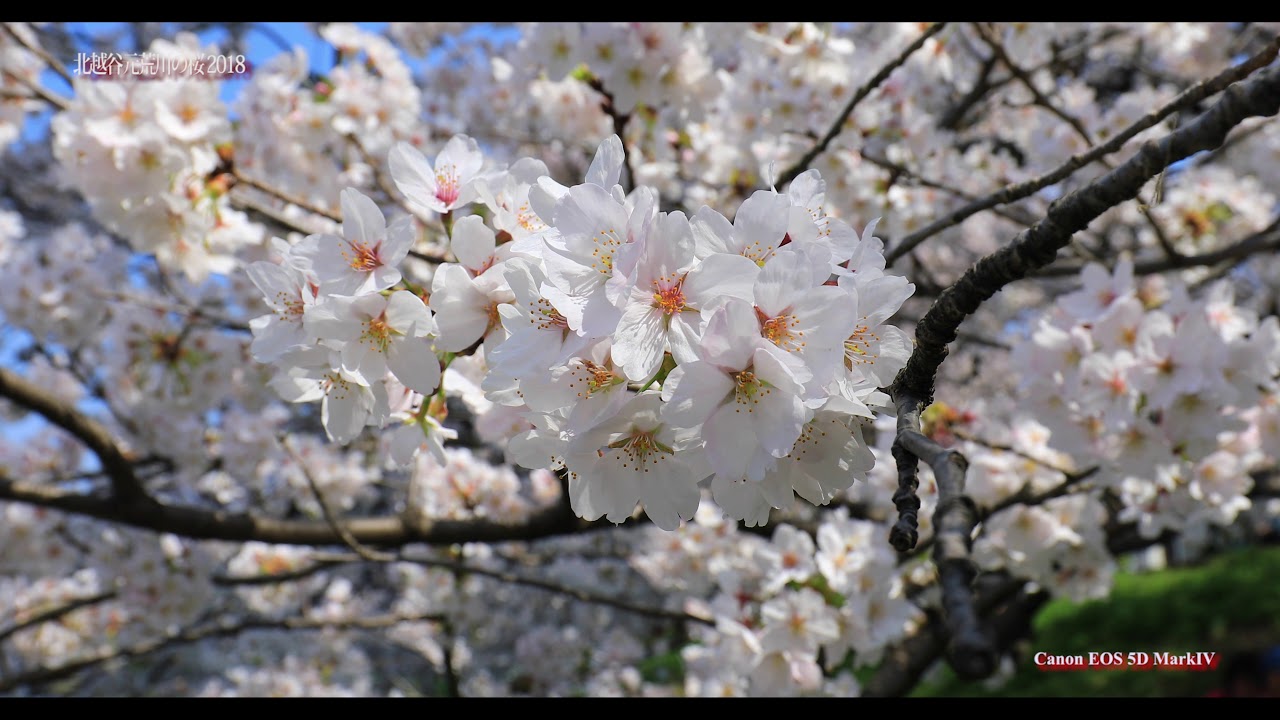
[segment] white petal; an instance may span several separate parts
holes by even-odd
[[[454,225],[451,240],[451,250],[461,264],[474,272],[479,273],[484,266],[489,263],[496,246],[496,238],[494,232],[486,226],[482,218],[473,215],[459,219]]]
[[[343,233],[347,241],[371,247],[383,242],[386,237],[386,223],[382,212],[372,200],[355,189],[347,188],[341,192],[341,201],[343,216]]]
[[[618,184],[625,156],[622,142],[616,134],[611,136],[601,143],[586,174],[585,182],[602,187],[607,190]]]
[[[424,338],[405,338],[391,344],[386,355],[387,366],[402,384],[424,395],[431,395],[438,387],[441,377],[439,362],[432,349],[431,342]]]

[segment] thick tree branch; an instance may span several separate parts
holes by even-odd
[[[0,476],[0,500],[17,501],[192,539],[211,539],[301,545],[342,545],[342,539],[327,521],[273,519],[250,513],[234,513],[190,506],[159,503],[121,506],[109,498],[70,492],[40,485],[19,482]],[[397,547],[413,543],[444,544],[529,540],[580,532],[613,524],[589,524],[573,515],[567,500],[543,510],[516,524],[503,524],[485,520],[443,520],[412,527],[401,518],[392,516],[348,518],[343,523],[351,535],[362,544],[386,547]]]
[[[898,68],[903,64],[932,37],[940,32],[946,27],[947,23],[940,22],[932,25],[896,57],[883,67],[855,92],[824,136],[793,165],[782,172],[775,184],[777,188],[783,188],[802,173],[806,171],[815,159],[824,152],[833,140],[844,129],[844,125],[857,105],[886,80]]]
[[[103,470],[110,477],[113,498],[106,503],[117,509],[121,506],[140,511],[152,508],[156,504],[147,494],[136,474],[133,461],[126,457],[109,431],[95,420],[77,411],[74,407],[5,368],[0,368],[0,395],[29,410],[34,411],[80,440],[96,454]]]
[[[1275,114],[1280,108],[1280,66],[1265,70],[1249,81],[1231,86],[1213,107],[1192,122],[1157,142],[1146,142],[1135,156],[1088,186],[1054,203],[1043,220],[1019,235],[1010,245],[982,259],[944,292],[916,326],[916,347],[890,388],[899,415],[893,454],[899,465],[899,489],[894,499],[901,513],[889,540],[901,553],[915,544],[914,512],[903,496],[916,486],[917,458],[930,463],[938,482],[939,500],[935,522],[935,559],[939,568],[946,621],[950,632],[954,669],[964,677],[983,677],[994,671],[996,658],[990,639],[980,630],[970,586],[974,571],[969,559],[972,532],[979,519],[976,504],[964,494],[964,472],[968,462],[956,451],[944,449],[920,432],[920,412],[932,401],[937,372],[962,321],[1005,285],[1053,261],[1058,250],[1104,211],[1135,196],[1144,184],[1170,164],[1221,143],[1230,129],[1249,116]]]
[[[1260,72],[1252,79],[1229,87],[1215,105],[1196,119],[1157,142],[1146,142],[1132,158],[1083,188],[1052,204],[1045,219],[1018,235],[1011,244],[979,261],[940,296],[916,327],[917,346],[894,382],[895,397],[904,392],[926,404],[932,401],[936,374],[962,321],[1007,284],[1053,262],[1057,252],[1075,234],[1108,209],[1135,196],[1142,186],[1166,167],[1193,154],[1220,145],[1229,130],[1247,117],[1275,114],[1280,108],[1280,65]]]
[[[978,678],[989,676],[996,668],[997,658],[991,640],[981,628],[971,588],[976,571],[970,559],[973,531],[979,520],[977,505],[964,492],[965,474],[968,464],[967,459],[957,451],[944,448],[919,431],[921,403],[913,397],[901,393],[895,396],[898,415],[898,431],[894,445],[896,458],[906,455],[910,475],[918,474],[916,458],[926,461],[934,472],[939,498],[935,514],[934,561],[938,569],[944,617],[947,626],[954,669],[963,677]],[[912,548],[905,541],[915,536],[905,537],[898,530],[903,521],[902,517],[891,533],[891,541],[901,553]],[[903,470],[900,466],[900,495]]]
[[[883,661],[873,677],[863,687],[863,697],[903,696],[913,688],[928,669],[946,650],[947,638],[941,627],[941,619],[934,615],[916,634],[887,650]],[[1019,578],[992,576],[984,576],[983,580],[990,579],[990,583],[979,590],[975,605],[980,613],[987,614],[1017,595],[1027,581]]]

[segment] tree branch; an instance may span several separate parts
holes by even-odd
[[[946,637],[941,627],[940,619],[935,614],[916,634],[887,650],[883,661],[873,677],[863,687],[863,697],[883,697],[904,695],[912,689],[937,658],[944,653],[946,646]],[[1023,579],[1004,576],[983,576],[990,579],[992,583],[980,589],[976,603],[979,612],[986,614],[1015,596],[1026,583]]]
[[[68,85],[74,86],[74,79],[63,66],[48,52],[41,47],[29,43],[12,27],[13,23],[2,23],[3,27],[7,34],[26,49],[38,57],[51,69],[66,81]]]
[[[301,197],[257,179],[247,176],[237,167],[233,167],[232,174],[237,183],[256,189],[289,204],[294,205],[311,213],[338,223],[342,222],[342,214],[321,207]]]
[[[904,393],[925,403],[932,402],[936,373],[962,321],[1007,284],[1053,262],[1057,252],[1075,234],[1108,209],[1135,196],[1143,185],[1166,167],[1199,151],[1218,146],[1230,129],[1249,116],[1275,114],[1280,108],[1280,66],[1264,70],[1252,79],[1229,87],[1214,106],[1191,122],[1157,142],[1146,142],[1132,158],[1088,185],[1054,203],[1043,220],[1019,234],[1009,245],[979,261],[940,296],[916,327],[917,346],[894,382],[895,396]]]
[[[346,545],[364,559],[376,562],[384,562],[395,559],[394,555],[375,551],[364,546],[341,524],[325,498],[309,468],[293,448],[287,436],[281,436],[278,441],[288,454],[300,468],[321,509],[323,516],[331,528]]]
[[[970,585],[974,574],[969,558],[972,531],[979,519],[975,503],[964,494],[964,471],[968,463],[960,453],[942,448],[920,432],[920,413],[933,399],[937,372],[962,321],[1004,286],[1054,261],[1057,251],[1090,222],[1111,207],[1135,196],[1143,184],[1170,164],[1221,143],[1230,129],[1249,116],[1275,114],[1280,108],[1280,70],[1280,65],[1261,72],[1256,77],[1228,88],[1215,105],[1191,123],[1155,142],[1145,143],[1134,157],[1084,188],[1054,203],[1042,221],[1018,235],[1011,244],[979,261],[942,294],[916,326],[916,347],[890,388],[898,415],[893,454],[899,465],[899,489],[894,498],[901,515],[889,538],[899,552],[910,549],[916,536],[914,510],[903,496],[914,491],[919,458],[932,465],[940,491],[935,524],[935,560],[939,567],[945,613],[957,672],[966,677],[983,677],[994,671],[996,657],[989,638],[979,630]]]
[[[0,368],[0,396],[8,398],[17,404],[41,415],[51,422],[79,439],[96,454],[103,469],[110,479],[112,488],[112,499],[106,502],[111,507],[122,505],[132,509],[144,510],[157,504],[149,497],[135,473],[134,464],[121,450],[109,431],[97,421],[81,413],[69,404],[5,368]]]
[[[776,181],[776,187],[783,188],[807,169],[818,156],[823,153],[834,139],[843,129],[844,124],[858,104],[889,77],[895,70],[903,64],[932,37],[940,32],[946,27],[947,23],[939,22],[932,25],[896,57],[882,68],[855,92],[824,136],[792,166],[783,171]]]
[[[1082,121],[1058,107],[1036,86],[1030,74],[1011,59],[1000,41],[992,36],[988,29],[975,21],[972,25],[982,40],[990,47],[994,54],[1033,96],[1035,104],[1047,110],[1071,127],[1074,132],[1089,146],[1094,146],[1095,140]],[[1139,201],[1139,210],[1151,227],[1159,244],[1170,259],[1183,257],[1173,246],[1163,228],[1146,203]],[[1105,157],[1099,160],[1108,170],[1114,169],[1114,165]]]
[[[72,600],[64,604],[38,613],[24,620],[18,621],[8,627],[0,629],[0,642],[23,630],[45,622],[56,620],[79,609],[112,599],[118,595],[114,590]]]
[[[1243,63],[1229,68],[1213,78],[1202,81],[1180,94],[1160,109],[1151,112],[1106,142],[1072,158],[1050,172],[1024,182],[1008,185],[980,200],[958,209],[929,225],[905,237],[894,247],[886,252],[886,262],[890,265],[909,252],[926,239],[945,229],[958,224],[972,215],[999,205],[1014,202],[1060,181],[1086,165],[1121,148],[1128,140],[1159,122],[1172,113],[1193,106],[1272,62],[1280,50],[1280,37],[1277,37],[1261,51]]]
[[[997,658],[992,643],[980,626],[971,588],[976,571],[970,559],[973,531],[980,519],[976,503],[963,492],[968,461],[959,451],[944,448],[919,431],[922,403],[914,397],[904,394],[896,394],[898,430],[894,445],[896,459],[907,454],[909,473],[914,477],[918,472],[917,458],[928,463],[933,470],[938,487],[939,499],[935,512],[934,561],[938,569],[944,617],[947,626],[954,669],[965,678],[988,677],[996,668]],[[908,538],[898,531],[904,520],[901,516],[891,535],[891,541],[899,552],[910,550],[914,543],[906,544]],[[900,495],[903,470],[900,466]]]
[[[210,539],[300,545],[340,545],[343,541],[327,521],[283,520],[263,517],[252,512],[237,513],[156,502],[145,506],[129,505],[122,507],[111,499],[16,481],[0,475],[0,500],[17,501],[192,539]],[[444,545],[460,543],[532,540],[614,526],[610,523],[588,523],[575,517],[566,498],[556,505],[541,511],[518,524],[503,524],[486,520],[440,520],[413,528],[401,518],[388,516],[348,518],[344,524],[351,535],[363,544],[396,547],[417,543]]]
[[[103,650],[54,668],[40,668],[6,678],[0,678],[0,692],[6,692],[22,686],[43,684],[68,677],[87,669],[115,659],[131,660],[171,648],[191,644],[212,638],[231,637],[247,631],[264,629],[293,630],[331,629],[338,630],[362,629],[367,630],[385,629],[399,624],[415,622],[440,622],[445,619],[441,614],[408,615],[391,614],[335,620],[308,618],[251,618],[238,623],[228,623],[188,629],[174,636],[143,642],[128,648]]]
[[[574,598],[582,602],[601,605],[651,618],[684,622],[693,622],[714,626],[715,620],[681,611],[674,611],[637,604],[624,599],[605,596],[510,572],[490,569],[461,563],[422,556],[401,555],[398,560],[452,571],[457,574],[472,574],[487,577],[507,583],[531,587]]]
[[[1242,261],[1255,254],[1280,249],[1280,217],[1266,228],[1224,248],[1192,256],[1166,257],[1161,259],[1134,262],[1134,275],[1146,275],[1173,270],[1212,265],[1227,261]],[[1083,270],[1084,265],[1075,264],[1071,265],[1053,265],[1037,269],[1030,277],[1060,277],[1077,275]]]

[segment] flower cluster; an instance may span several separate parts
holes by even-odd
[[[1280,372],[1280,325],[1273,316],[1260,323],[1256,314],[1235,304],[1229,283],[1217,283],[1202,299],[1192,300],[1182,284],[1171,284],[1165,292],[1153,284],[1136,284],[1131,261],[1122,260],[1111,275],[1097,263],[1084,268],[1082,289],[1061,297],[1052,311],[1040,319],[1029,339],[1014,348],[1013,362],[1026,370],[1020,383],[1037,418],[1052,432],[1051,445],[1071,455],[1101,460],[1103,480],[1123,503],[1122,520],[1136,520],[1145,535],[1207,524],[1227,524],[1250,505],[1248,470],[1274,451],[1260,444],[1247,419],[1266,416],[1244,413],[1276,390],[1276,377]]]
[[[413,240],[407,221],[387,225],[376,205],[355,190],[344,191],[344,237],[314,235],[294,246],[281,243],[282,263],[256,262],[249,271],[275,313],[253,321],[255,358],[283,368],[273,385],[294,402],[324,398],[323,421],[332,440],[348,442],[367,424],[380,425],[393,416],[392,404],[438,448],[445,435],[424,400],[442,379],[436,354],[464,352],[483,342],[488,373],[480,384],[492,404],[518,409],[531,428],[512,439],[507,451],[526,468],[565,468],[574,510],[584,518],[624,521],[640,502],[656,525],[671,530],[697,510],[699,483],[709,479],[717,501],[730,515],[757,524],[766,521],[770,508],[790,504],[793,492],[822,505],[869,470],[874,461],[861,436],[861,426],[888,398],[876,388],[887,385],[910,351],[906,335],[886,322],[914,289],[904,278],[885,274],[881,241],[823,213],[824,186],[816,171],[803,174],[785,194],[766,189],[745,200],[732,221],[706,206],[693,215],[658,211],[656,194],[642,186],[626,197],[618,184],[624,153],[616,135],[601,146],[583,184],[563,187],[523,160],[508,170],[481,172],[483,159],[474,141],[460,135],[445,145],[433,164],[405,143],[389,157],[393,177],[412,204],[448,217],[478,198],[491,209],[493,228],[478,214],[453,221],[450,247],[458,260],[434,271],[428,307],[402,284],[399,266]],[[405,444],[396,459],[406,463],[421,440]]]

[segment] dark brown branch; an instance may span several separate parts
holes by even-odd
[[[113,498],[105,503],[116,510],[123,506],[131,510],[145,510],[156,506],[155,501],[150,498],[135,473],[134,464],[121,450],[109,431],[97,421],[77,411],[74,407],[5,368],[0,368],[0,395],[31,411],[38,413],[52,423],[75,436],[95,453],[104,471],[110,478]]]
[[[1042,221],[1018,235],[1010,245],[980,260],[938,298],[916,327],[916,347],[890,388],[899,417],[894,459],[901,458],[899,492],[915,482],[916,464],[906,453],[930,463],[939,486],[939,504],[936,512],[935,555],[943,590],[943,603],[954,650],[953,667],[964,677],[981,677],[995,670],[995,655],[989,638],[979,630],[970,585],[974,573],[968,557],[972,531],[979,519],[976,505],[964,493],[964,471],[967,463],[961,454],[940,447],[919,432],[921,411],[933,398],[936,375],[963,320],[1008,283],[1052,262],[1060,248],[1104,211],[1135,196],[1143,184],[1172,163],[1221,143],[1230,129],[1249,116],[1275,114],[1280,108],[1280,67],[1273,67],[1242,83],[1229,87],[1215,105],[1194,121],[1157,142],[1146,142],[1130,160],[1078,191],[1054,203]],[[891,537],[898,549],[908,537],[902,532]]]
[[[844,125],[857,105],[886,80],[899,67],[903,64],[932,37],[940,32],[946,27],[947,23],[940,22],[932,25],[896,57],[882,68],[855,92],[824,136],[792,166],[783,171],[776,181],[776,188],[783,188],[802,173],[806,171],[816,158],[823,153],[834,139],[843,130]]]
[[[211,539],[314,546],[343,544],[328,522],[308,520],[280,520],[251,513],[237,513],[156,502],[146,505],[120,505],[109,498],[70,492],[40,485],[19,482],[0,476],[0,500],[17,501],[192,539]],[[612,525],[587,523],[574,516],[566,499],[556,505],[543,510],[516,524],[504,524],[486,520],[443,520],[412,527],[401,518],[388,516],[348,518],[343,523],[351,535],[363,544],[387,547],[398,547],[413,543],[440,545],[460,543],[530,540],[579,532]]]
[[[920,414],[923,408],[918,400],[905,394],[896,394],[898,431],[895,441],[895,459],[900,456],[907,458],[911,476],[918,473],[916,458],[927,462],[933,471],[938,488],[938,504],[935,511],[934,560],[938,570],[944,616],[948,632],[953,669],[964,678],[988,677],[996,668],[997,658],[991,640],[981,628],[971,586],[977,572],[970,558],[973,531],[979,520],[977,505],[965,493],[965,477],[968,461],[961,453],[941,446],[920,432]],[[910,550],[910,546],[894,545],[900,551]],[[899,467],[900,485],[903,469]]]
[[[942,629],[940,619],[934,613],[915,635],[888,649],[883,661],[873,677],[863,687],[863,697],[903,696],[910,691],[934,662],[946,651],[947,638]],[[991,583],[979,589],[976,602],[979,612],[987,614],[1017,595],[1027,581],[1021,579],[996,576],[985,576],[983,580],[990,579]]]
[[[1080,168],[1119,149],[1130,139],[1173,113],[1193,106],[1272,62],[1280,50],[1280,37],[1277,37],[1261,51],[1243,63],[1233,66],[1214,77],[1203,81],[1185,91],[1161,108],[1148,114],[1103,144],[1071,158],[1054,170],[1025,182],[1009,185],[982,199],[958,209],[929,225],[905,237],[894,247],[886,252],[886,260],[889,265],[908,253],[926,239],[945,229],[958,224],[972,215],[999,205],[1014,202],[1066,178]]]
[[[416,622],[440,622],[445,618],[438,614],[398,615],[390,614],[337,620],[302,618],[273,619],[269,618],[251,618],[237,623],[221,624],[189,629],[173,636],[140,643],[128,648],[103,650],[54,668],[40,668],[6,678],[0,678],[0,692],[6,692],[22,686],[39,685],[69,677],[82,671],[115,659],[132,660],[171,648],[191,644],[212,638],[231,637],[251,630],[307,630],[322,629],[349,630],[353,629],[372,630],[389,628],[400,624]]]
[[[954,131],[958,129],[965,115],[988,93],[998,85],[991,83],[991,72],[995,69],[996,61],[994,57],[984,59],[972,88],[953,106],[949,108],[941,117],[937,125],[941,128]]]
[[[1174,270],[1213,265],[1223,262],[1244,260],[1255,254],[1280,249],[1280,218],[1268,227],[1236,243],[1220,249],[1197,255],[1174,258],[1167,257],[1156,260],[1137,261],[1134,265],[1134,275],[1146,275]],[[1034,277],[1061,277],[1078,275],[1083,269],[1084,265],[1054,265],[1038,269],[1030,276]]]
[[[320,506],[324,519],[342,542],[364,559],[376,562],[384,562],[394,559],[394,555],[377,552],[362,545],[340,522],[328,503],[308,467],[303,460],[294,450],[287,436],[283,436],[277,439],[280,444],[301,470],[317,502]]]
[[[114,590],[89,596],[75,599],[64,604],[38,613],[24,620],[16,622],[8,627],[0,629],[0,643],[15,633],[45,622],[56,620],[79,609],[112,599],[118,595]]]

